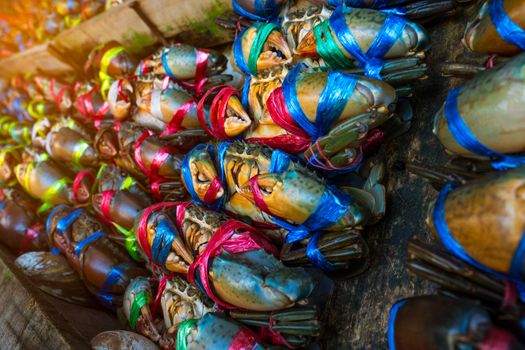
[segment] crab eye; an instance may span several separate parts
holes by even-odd
[[[269,187],[262,186],[260,190],[261,190],[262,194],[267,196],[272,194],[273,190],[273,188]]]
[[[283,54],[280,50],[276,50],[277,55],[280,59],[281,58],[283,57]]]

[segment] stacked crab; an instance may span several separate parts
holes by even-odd
[[[161,48],[139,61],[116,41],[93,48],[84,69],[91,80],[77,83],[36,76],[13,79],[2,100],[5,114],[0,129],[6,141],[0,152],[4,199],[0,205],[1,241],[20,254],[16,264],[44,291],[71,302],[91,305],[94,297],[109,309],[122,310],[131,331],[105,332],[93,339],[94,348],[116,343],[166,349],[246,349],[271,347],[300,348],[310,346],[321,331],[320,314],[333,285],[327,275],[351,277],[367,268],[366,226],[376,223],[385,213],[384,167],[373,155],[380,143],[407,130],[412,116],[408,98],[414,94],[414,85],[428,73],[423,59],[429,46],[424,29],[410,18],[429,18],[452,8],[454,0],[432,5],[420,0],[398,7],[395,1],[330,1],[326,4],[307,1],[237,0],[232,5],[242,17],[222,24],[237,31],[232,47],[220,52],[179,43]],[[486,85],[512,77],[513,84],[500,84],[508,95],[514,94],[523,57],[519,56],[502,68],[487,73],[481,81],[452,94],[442,113],[447,122],[436,123],[445,146],[455,152],[479,153],[471,138],[462,142],[450,121],[447,112],[472,119],[472,132],[498,156],[498,169],[516,161],[502,154],[517,152],[518,136],[502,141],[497,132],[508,133],[503,127],[487,132],[477,108],[460,109],[456,100],[487,92]],[[477,202],[478,193],[466,187],[455,190],[445,203],[446,191],[433,218],[436,231],[443,227],[443,214],[447,207],[464,205],[463,194]],[[518,179],[524,172],[515,170],[485,182],[488,187],[516,188],[516,197],[524,197]],[[473,282],[487,281],[487,299],[503,288],[503,282],[481,273],[467,273]],[[500,270],[519,240],[513,235],[507,252],[485,263],[495,262]],[[467,31],[469,45],[477,46],[477,29]],[[464,244],[471,247],[470,230],[466,222]],[[520,229],[507,218],[503,220],[514,234]],[[403,320],[420,322],[408,312]],[[434,260],[448,267],[436,252]],[[415,243],[415,252],[425,250]],[[498,206],[506,214],[509,206]],[[442,302],[453,309],[454,302]]]
[[[437,198],[430,206],[427,222],[431,232],[445,250],[436,249],[414,240],[409,243],[408,271],[438,284],[442,295],[413,297],[397,302],[391,310],[388,333],[389,349],[451,349],[466,348],[489,349],[521,349],[525,347],[523,317],[524,304],[525,228],[524,214],[525,194],[525,140],[522,135],[525,125],[524,95],[525,41],[525,3],[516,1],[492,0],[483,3],[475,18],[467,24],[463,41],[472,61],[444,65],[445,75],[458,74],[470,79],[449,92],[443,105],[434,117],[434,133],[453,159],[444,166],[425,167],[414,164],[407,164],[407,170],[429,179],[440,192]],[[486,61],[485,65],[474,64],[481,61]]]
[[[321,332],[320,312],[332,288],[332,282],[321,270],[353,275],[366,269],[368,248],[359,230],[379,219],[384,213],[383,167],[376,162],[365,163],[355,176],[356,187],[336,187],[297,156],[264,145],[237,140],[213,141],[203,124],[217,96],[226,96],[221,107],[228,112],[227,125],[235,132],[251,121],[234,86],[243,79],[223,53],[180,44],[163,48],[138,62],[120,44],[112,42],[96,47],[89,56],[85,68],[90,81],[74,82],[39,76],[15,77],[7,88],[1,132],[5,140],[1,151],[3,195],[0,207],[1,241],[18,254],[17,265],[45,292],[70,302],[92,306],[94,299],[109,309],[124,311],[130,331],[104,333],[92,340],[95,347],[119,341],[169,349],[198,347],[213,348],[219,343],[240,349],[250,345],[275,345],[292,348],[309,346]],[[225,94],[225,82],[232,93]],[[279,182],[279,190],[269,191]],[[261,193],[274,196],[262,199]]]

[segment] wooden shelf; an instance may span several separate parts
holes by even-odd
[[[7,79],[16,74],[44,72],[53,76],[71,74],[74,70],[67,64],[66,64],[53,55],[49,49],[49,44],[42,44],[0,60],[0,77]]]
[[[49,44],[43,44],[13,55],[0,61],[0,77],[9,78],[16,74],[28,72],[34,73],[39,72],[54,76],[67,75],[81,69],[90,51],[98,45],[113,40],[118,41],[130,52],[140,56],[149,52],[154,45],[161,44],[164,39],[171,38],[204,47],[220,45],[232,39],[215,24],[215,18],[226,15],[232,11],[231,0],[137,0],[128,2],[102,13],[97,16],[59,34]],[[149,25],[142,19],[139,12],[149,20]]]

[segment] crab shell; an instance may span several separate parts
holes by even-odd
[[[96,167],[99,163],[98,155],[92,146],[91,139],[86,140],[78,133],[72,129],[65,127],[58,129],[47,134],[45,146],[48,154],[56,161],[75,164],[76,163],[85,167]],[[86,147],[80,152],[76,151],[81,147]]]
[[[248,328],[240,324],[221,313],[208,313],[202,318],[198,320],[191,326],[191,330],[182,343],[187,344],[186,349],[191,350],[210,350],[219,349],[242,350],[246,349],[259,350],[266,349],[258,341],[258,336]]]
[[[127,286],[133,278],[146,275],[146,271],[136,266],[132,263],[129,255],[123,248],[106,237],[102,237],[90,243],[81,255],[77,256],[74,252],[77,243],[85,239],[98,231],[109,232],[105,226],[93,216],[84,211],[73,222],[70,227],[61,234],[57,234],[56,229],[59,220],[72,212],[74,208],[64,206],[54,210],[48,220],[49,224],[48,234],[51,242],[57,248],[66,256],[73,269],[79,273],[89,290],[94,294],[102,291],[105,286],[107,279],[113,268],[124,263],[129,265],[118,280],[109,287],[109,294],[119,297],[123,295]],[[122,301],[117,299],[114,302],[118,304]]]
[[[525,139],[523,135],[525,128],[525,97],[522,92],[525,86],[525,52],[503,65],[479,74],[476,78],[464,84],[461,88],[458,99],[458,110],[463,120],[470,130],[481,143],[492,150],[505,154],[525,152]],[[434,117],[434,127],[433,132],[448,151],[459,155],[468,156],[473,155],[457,143],[450,131],[445,116],[444,104]]]
[[[138,123],[154,131],[163,132],[168,124],[174,119],[177,112],[186,104],[191,103],[183,118],[180,126],[186,129],[199,129],[201,126],[197,116],[197,105],[192,96],[179,88],[173,87],[168,87],[167,89],[157,88],[153,88],[144,94],[137,98],[137,107],[139,112],[144,112],[156,120],[150,120],[150,123]]]
[[[115,79],[123,78],[132,75],[136,65],[135,59],[125,50],[123,50],[111,58],[109,61],[106,74]],[[121,46],[119,42],[112,41],[94,49],[89,56],[85,68],[89,72],[90,69],[96,69],[97,73],[101,68],[103,56],[110,50]]]
[[[112,197],[109,208],[110,219],[112,222],[117,224],[128,230],[132,229],[134,224],[135,219],[143,209],[151,205],[151,199],[148,197],[140,193],[135,193],[128,190],[117,190]],[[95,211],[100,215],[104,216],[102,209],[103,195],[99,193],[92,196],[92,204]]]
[[[90,199],[91,180],[87,176],[82,180],[79,187],[77,199],[75,199],[72,186],[73,182],[68,173],[53,162],[49,160],[45,160],[37,162],[21,163],[15,167],[15,173],[18,181],[25,191],[33,197],[43,200],[48,200],[50,204],[58,205],[59,204],[72,204],[77,202],[84,203]],[[63,181],[65,178],[66,184],[59,191],[55,193],[49,198],[45,198],[47,191],[51,188],[59,181]]]
[[[522,51],[520,48],[506,42],[500,35],[496,29],[491,19],[489,12],[489,1],[485,1],[473,19],[467,24],[463,40],[464,45],[470,50],[476,52],[502,55],[509,56],[516,54]],[[518,0],[502,0],[503,6],[510,19],[520,27],[525,27],[525,7],[522,1]]]
[[[525,210],[525,168],[522,167],[502,173],[487,176],[481,179],[473,181],[450,192],[445,202],[445,216],[446,222],[453,237],[471,257],[481,264],[493,270],[506,274],[510,269],[512,259],[525,231],[525,218],[523,214]],[[435,234],[435,230],[430,211],[428,218],[428,224]]]
[[[165,48],[163,53],[159,55],[155,61],[154,70],[153,72],[158,75],[169,75],[165,68],[160,56],[164,55],[166,64],[170,71],[177,79],[184,80],[193,80],[195,77],[197,69],[197,53],[199,49],[189,45],[183,44],[178,44]],[[226,69],[227,62],[227,58],[219,52],[214,50],[207,50],[208,55],[206,70],[206,75],[209,76],[221,73]]]
[[[351,8],[351,11],[345,11],[345,19],[347,24],[360,48],[365,52],[367,51],[383,28],[387,15],[379,11],[368,9]],[[382,58],[388,59],[399,58],[414,56],[429,49],[429,41],[428,36],[424,29],[419,24],[408,21],[402,32],[389,50]],[[318,57],[317,45],[313,29],[303,39],[299,44],[296,51],[297,54],[309,57]],[[335,40],[340,49],[349,59],[354,58],[344,48],[339,41],[334,32],[330,29]]]
[[[267,71],[278,70],[291,61],[292,57],[291,51],[282,33],[277,30],[273,30],[268,36],[263,46],[256,63],[257,73],[259,73]],[[241,40],[242,54],[246,63],[248,63],[250,52],[256,41],[258,30],[257,26],[253,25],[241,33],[242,37],[235,40]],[[237,62],[234,61],[234,67],[239,71],[241,71]],[[236,57],[233,53],[231,56]]]
[[[272,215],[282,218],[294,224],[303,224],[315,210],[319,204],[325,191],[331,191],[321,179],[302,169],[290,169],[280,174],[272,173],[261,175],[256,180],[261,191],[262,197]],[[360,202],[357,197],[354,201],[348,205],[347,210],[337,223],[326,229],[334,230],[365,225],[371,216],[371,209]],[[249,200],[255,203],[250,183],[246,183],[239,188],[239,193]]]
[[[129,323],[133,306],[136,301],[136,298],[139,293],[145,293],[145,294],[151,303],[153,301],[152,288],[148,278],[139,277],[132,280],[127,287],[123,299],[123,311]],[[146,303],[140,310],[138,317],[136,321],[136,325],[134,330],[155,342],[157,342],[160,338],[159,332],[154,322],[154,318],[151,312],[149,303]]]
[[[395,320],[391,320],[394,331],[393,340],[396,349],[401,350],[417,349],[440,350],[455,350],[464,346],[478,348],[471,345],[481,343],[487,336],[492,325],[490,317],[486,310],[470,301],[441,296],[433,295],[416,297],[401,301]],[[473,344],[465,344],[465,339]]]
[[[372,117],[369,126],[370,129],[378,126],[390,117],[397,101],[397,97],[395,89],[388,84],[382,81],[370,78],[359,76],[354,76],[358,80],[354,90],[341,113],[334,123],[332,127],[344,121],[352,118],[364,113],[371,113]],[[317,110],[321,96],[327,85],[328,77],[328,72],[303,72],[298,74],[296,85],[297,99],[301,108],[304,112],[307,118],[314,124],[317,117],[323,117],[317,115]],[[247,135],[247,138],[264,138],[273,137],[287,133],[284,129],[275,124],[269,114],[262,119],[256,128]],[[274,98],[278,99],[280,103],[286,104],[285,100],[272,95],[276,94],[278,90],[274,90],[269,98]]]
[[[47,236],[43,225],[38,225],[38,219],[34,213],[35,208],[27,204],[23,201],[7,199],[0,203],[0,241],[11,249],[12,252],[17,253],[23,250],[28,251],[40,251],[48,249]],[[30,235],[29,230],[35,231],[36,235]]]
[[[148,196],[143,186],[136,180],[131,177],[129,173],[122,169],[114,165],[110,164],[103,164],[97,175],[96,185],[97,185],[96,192],[101,193],[107,190],[120,190],[125,189],[122,187],[126,184],[126,189],[134,194],[136,194],[142,197],[146,197]],[[128,181],[133,182],[130,186]]]

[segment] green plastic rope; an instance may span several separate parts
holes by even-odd
[[[268,37],[273,30],[278,30],[278,26],[274,23],[264,23],[258,22],[256,25],[256,29],[257,31],[252,47],[251,47],[248,59],[248,66],[249,70],[253,75],[257,74],[257,61],[262,51],[264,45]]]
[[[177,332],[176,349],[179,350],[187,350],[188,346],[187,345],[187,337],[190,332],[191,332],[193,325],[198,321],[195,319],[189,319],[179,324]]]
[[[130,312],[129,321],[130,327],[135,330],[136,328],[137,321],[142,307],[150,303],[152,298],[151,299],[151,295],[144,290],[139,292],[135,295],[135,296]]]
[[[80,164],[81,157],[82,157],[84,153],[90,146],[87,142],[83,141],[80,141],[79,143],[75,145],[72,156],[73,156],[73,162],[76,164]]]
[[[330,28],[330,24],[327,19],[316,26],[313,29],[316,42],[317,51],[322,58],[334,69],[340,69],[352,67],[354,66],[353,61],[347,57],[338,45],[334,38]]]

